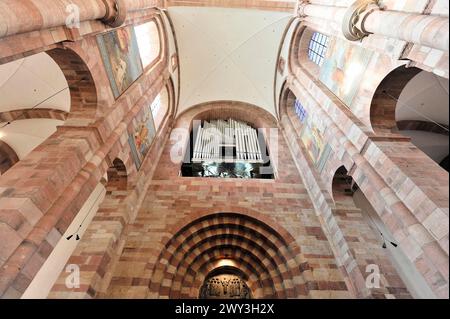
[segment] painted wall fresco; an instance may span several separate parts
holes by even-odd
[[[319,118],[312,118],[306,110],[302,105],[299,100],[296,100],[294,106],[297,115],[300,121],[303,125],[301,136],[301,139],[304,145],[307,150],[309,156],[320,173],[327,162],[331,152],[331,148],[328,144],[324,143],[323,135],[325,131],[325,127],[323,125],[319,125],[322,123]]]
[[[129,132],[129,137],[128,141],[131,149],[133,160],[138,170],[141,166],[144,159],[149,150],[154,138],[156,134],[155,126],[152,114],[151,108],[149,106],[145,111],[142,120],[135,120],[135,124],[131,132]]]
[[[325,60],[320,69],[319,79],[324,84],[339,98],[348,106],[350,107],[358,91],[365,72],[373,53],[373,52],[354,45],[347,41],[336,38],[331,38],[329,43]]]
[[[115,98],[119,97],[126,89],[130,87],[132,83],[142,75],[143,71],[140,55],[135,32],[133,27],[124,27],[113,31],[98,35],[97,40],[104,65],[109,78],[112,90]]]

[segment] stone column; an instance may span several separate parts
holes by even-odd
[[[391,38],[399,39],[404,41],[421,45],[445,51],[449,51],[449,19],[445,17],[407,13],[394,11],[383,10],[377,5],[375,0],[359,0],[350,7],[345,16],[343,23],[343,31],[345,36],[350,40],[360,40],[361,38],[370,34],[376,34]]]
[[[100,19],[112,27],[116,27],[122,24],[125,20],[127,11],[126,6],[129,0],[26,0],[0,0],[0,38],[17,34],[66,25],[70,18],[78,16],[80,22]],[[145,4],[146,1],[140,0],[138,4]]]
[[[449,19],[445,17],[410,13],[384,10],[379,5],[377,0],[359,0],[347,8],[332,6],[310,4],[306,1],[300,1],[298,7],[298,15],[306,19],[310,17],[328,20],[337,23],[342,26],[342,33],[349,41],[358,41],[371,34],[397,39],[445,51],[449,51]]]

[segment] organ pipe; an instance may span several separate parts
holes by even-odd
[[[194,146],[193,159],[194,162],[208,161],[223,162],[243,161],[250,162],[262,162],[262,156],[256,129],[241,121],[237,121],[232,119],[224,120],[216,120],[204,121],[198,128]],[[222,154],[223,149],[233,151],[233,157],[228,154]]]

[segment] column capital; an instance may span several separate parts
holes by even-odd
[[[125,22],[127,14],[127,9],[126,0],[102,0],[106,8],[106,14],[102,21],[109,26],[113,27],[119,27]]]
[[[342,27],[342,31],[345,38],[351,41],[357,41],[369,35],[371,33],[364,29],[363,24],[364,21],[367,16],[374,11],[380,9],[380,5],[379,0],[356,0],[348,9],[344,16]]]
[[[300,18],[306,17],[306,15],[304,11],[305,7],[310,4],[308,0],[299,0],[296,7],[296,16]]]

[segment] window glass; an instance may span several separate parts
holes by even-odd
[[[308,55],[309,59],[315,63],[320,66],[323,64],[325,56],[327,49],[329,38],[321,33],[315,32],[313,35],[309,45],[308,51]]]
[[[158,58],[160,51],[160,40],[159,35],[158,28],[155,22],[151,21],[134,27],[137,40],[138,44],[139,52],[142,62],[144,68],[150,65],[154,61]]]

